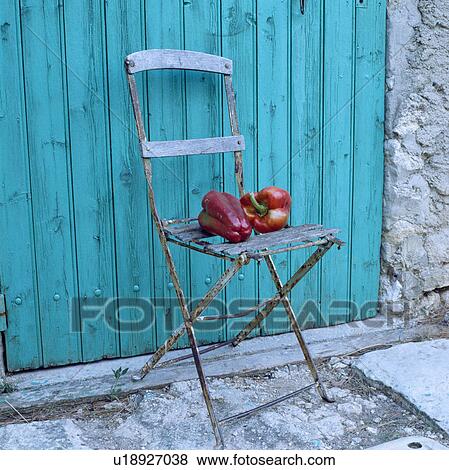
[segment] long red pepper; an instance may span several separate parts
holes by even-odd
[[[252,230],[251,224],[248,221],[238,199],[232,195],[224,192],[210,191],[203,197],[202,204],[203,209],[198,218],[198,222],[202,228],[210,233],[221,236],[231,242],[235,243],[246,240],[250,237]]]

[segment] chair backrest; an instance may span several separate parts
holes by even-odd
[[[233,151],[235,162],[235,175],[240,196],[244,194],[242,152],[245,148],[244,136],[240,135],[236,108],[235,95],[232,83],[232,61],[226,58],[198,52],[191,51],[164,49],[155,49],[136,52],[126,56],[125,64],[141,150],[141,155],[144,160],[148,175],[151,171],[149,159],[155,158],[225,153]],[[192,70],[222,74],[224,79],[232,137],[215,137],[199,139],[168,141],[151,141],[147,139],[142,117],[136,83],[133,75],[138,72],[162,69]],[[151,178],[147,177],[150,191],[152,198],[152,190]]]
[[[170,69],[193,70],[217,73],[228,75],[232,75],[232,61],[222,57],[199,52],[182,50],[162,49],[154,49],[135,52],[126,57],[127,69],[129,73],[135,73],[147,70]]]

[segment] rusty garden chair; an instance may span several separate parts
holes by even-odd
[[[171,50],[147,50],[133,53],[126,57],[125,64],[145,173],[148,185],[148,194],[151,211],[184,321],[144,365],[135,380],[142,380],[183,335],[187,334],[192,353],[176,359],[183,360],[193,357],[218,448],[223,448],[224,444],[220,424],[247,416],[259,410],[291,398],[314,386],[323,400],[331,402],[303,337],[288,296],[293,287],[312,269],[335,243],[339,248],[343,243],[334,236],[339,229],[327,229],[319,225],[304,225],[266,234],[254,235],[247,241],[233,244],[228,242],[215,244],[206,240],[212,236],[202,230],[196,219],[164,220],[158,216],[153,188],[151,158],[227,153],[232,151],[235,161],[235,175],[240,196],[244,194],[242,153],[245,148],[244,136],[240,135],[232,79],[232,60],[198,52]],[[250,410],[219,420],[215,414],[201,360],[201,354],[228,345],[236,346],[267,318],[280,302],[283,306],[313,378],[312,383],[294,392]],[[173,141],[149,141],[145,133],[134,73],[161,69],[191,70],[222,74],[224,79],[232,136]],[[259,312],[231,341],[199,350],[193,326],[213,300],[242,267],[254,260],[266,262],[277,293],[273,297],[260,303],[246,312]],[[170,243],[226,260],[230,265],[193,310],[189,311],[169,246]],[[284,285],[279,277],[271,255],[316,246],[315,251]],[[218,318],[234,318],[242,316],[240,312]],[[216,320],[217,316],[208,318]]]

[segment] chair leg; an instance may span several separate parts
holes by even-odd
[[[218,448],[224,448],[224,443],[218,421],[215,414],[205,376],[196,339],[194,334],[192,317],[188,311],[185,299],[171,254],[167,246],[166,249],[166,257],[171,276],[178,299],[184,321],[185,328],[189,341],[194,359],[194,361],[205,402]],[[209,297],[208,295],[202,300],[204,301]],[[237,262],[235,266],[241,267]]]
[[[297,339],[306,360],[309,369],[314,380],[319,394],[323,400],[330,403],[334,401],[328,394],[324,385],[321,380],[317,369],[306,342],[305,341],[299,325],[288,297],[284,296],[281,300],[292,327],[294,333]],[[267,256],[265,259],[273,281],[279,293],[281,293],[284,287],[276,269],[276,268],[271,256]]]
[[[193,315],[188,311],[185,298],[171,253],[167,245],[163,232],[159,232],[162,246],[166,259],[170,274],[178,300],[184,322],[185,328],[191,348],[194,361],[207,409],[218,448],[224,448],[224,443],[218,420],[215,414],[202,364],[198,347],[193,328]],[[223,288],[242,266],[248,261],[246,257],[242,256],[228,269],[206,295],[197,307],[197,310],[204,309]],[[179,327],[178,332],[182,330]]]
[[[208,412],[215,438],[217,448],[224,449],[224,442],[219,423],[216,417],[211,398],[203,368],[197,343],[192,325],[190,321],[185,321],[185,327],[190,344],[194,360],[204,399]]]

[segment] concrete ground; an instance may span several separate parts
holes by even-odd
[[[116,383],[112,371],[120,368],[129,370],[128,374],[120,383],[120,396],[143,393],[148,390],[164,388],[175,382],[192,380],[197,377],[195,366],[192,361],[167,364],[154,370],[143,381],[135,382],[129,378],[138,373],[146,357],[133,357],[108,360],[91,363],[16,373],[7,376],[6,393],[0,382],[0,423],[7,422],[11,414],[12,407],[26,418],[38,416],[49,416],[54,409],[59,409],[81,402],[95,402],[109,397]],[[411,341],[422,341],[430,338],[449,337],[449,328],[436,324],[408,325],[383,316],[373,318],[329,327],[308,330],[303,333],[314,358],[318,361],[327,360],[333,357],[360,355],[362,352]],[[245,341],[235,348],[229,345],[203,355],[203,364],[207,376],[220,378],[262,373],[289,365],[301,364],[305,361],[293,332],[280,335],[253,338]],[[186,354],[186,350],[175,350],[167,353],[164,359],[169,361]]]
[[[320,370],[336,400],[333,404],[324,404],[313,389],[300,396],[263,411],[258,414],[223,427],[227,448],[238,449],[358,449],[372,447],[397,438],[419,435],[436,440],[445,445],[449,444],[448,436],[429,420],[393,399],[376,384],[370,385],[352,365],[353,360],[343,357],[334,357],[320,365]],[[45,411],[45,415],[21,417],[11,409],[9,423],[0,427],[0,449],[77,449],[81,448],[104,449],[190,449],[213,448],[214,441],[197,381],[188,380],[170,385],[161,390],[141,391],[121,400],[117,399]],[[210,379],[210,386],[218,414],[222,418],[292,391],[310,382],[307,368],[302,364],[281,367],[262,374],[243,377]],[[23,419],[38,421],[26,424]]]
[[[362,356],[355,362],[355,366],[369,382],[374,384],[402,399],[404,404],[414,411],[420,413],[430,421],[434,423],[449,435],[449,340],[445,339],[438,340],[400,344],[385,350],[373,351]]]

